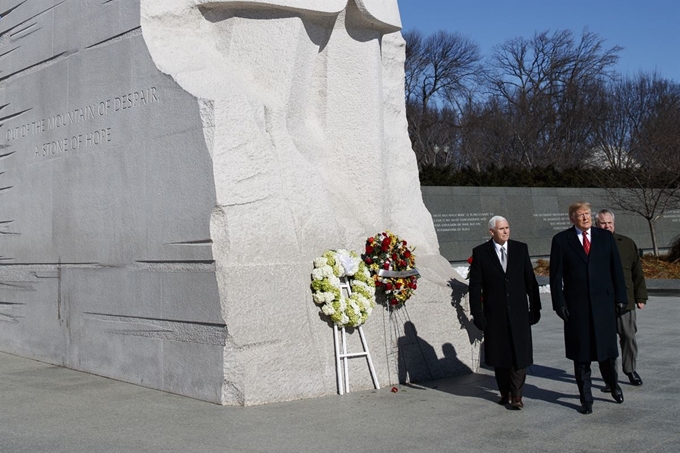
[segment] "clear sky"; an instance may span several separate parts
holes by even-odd
[[[604,38],[606,48],[618,45],[624,48],[619,54],[620,58],[617,70],[624,75],[634,75],[639,72],[658,72],[663,78],[672,79],[680,84],[680,0],[398,0],[404,30],[417,29],[427,35],[438,30],[455,31],[478,43],[484,56],[488,56],[491,47],[510,38],[519,37],[531,38],[536,31],[569,29],[579,38],[584,27]]]

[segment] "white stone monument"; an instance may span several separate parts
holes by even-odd
[[[336,388],[332,330],[312,301],[309,285],[313,259],[328,249],[347,248],[362,252],[366,238],[388,228],[415,246],[421,277],[416,295],[397,313],[378,306],[365,326],[381,386],[398,382],[399,357],[409,353],[406,380],[449,376],[477,366],[477,345],[467,328],[466,304],[452,295],[450,280],[460,278],[440,254],[432,220],[422,201],[415,159],[407,133],[403,88],[404,49],[396,0],[158,0],[82,2],[31,2],[0,0],[0,324],[0,350],[158,389],[229,405],[248,405],[333,394]],[[351,388],[373,388],[365,361],[352,362]],[[404,323],[417,326],[419,343],[404,341]],[[434,355],[413,360],[424,345],[434,349]]]

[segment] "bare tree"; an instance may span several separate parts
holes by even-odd
[[[598,124],[597,147],[603,157],[596,165],[598,184],[606,190],[611,203],[618,208],[638,214],[647,220],[655,256],[658,256],[658,246],[654,224],[669,210],[680,209],[680,100],[680,84],[660,78],[657,74],[643,74],[610,84],[607,95],[608,115],[605,121]]]
[[[579,40],[575,38],[570,30],[558,31],[551,34],[547,31],[535,34],[532,39],[518,38],[511,39],[493,49],[485,79],[492,95],[497,101],[492,104],[496,111],[495,115],[505,119],[504,126],[509,132],[502,156],[503,165],[527,167],[554,165],[558,168],[578,167],[592,149],[594,129],[602,114],[601,94],[603,82],[614,75],[612,68],[618,60],[619,47],[604,48],[604,40],[585,28]]]
[[[480,71],[479,62],[481,58],[478,46],[470,40],[459,34],[442,31],[425,37],[416,29],[403,34],[406,43],[405,82],[405,91],[407,106],[407,117],[411,139],[419,164],[448,164],[455,154],[454,145],[458,135],[460,112],[470,102],[472,86]]]

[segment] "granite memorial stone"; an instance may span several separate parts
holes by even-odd
[[[618,209],[610,204],[605,190],[594,188],[515,188],[493,187],[422,187],[424,203],[432,214],[442,254],[451,261],[465,261],[471,254],[472,248],[488,238],[488,220],[495,215],[505,216],[510,223],[513,237],[528,244],[533,257],[549,256],[552,237],[558,232],[571,227],[568,215],[568,206],[572,203],[583,200],[590,202],[595,213],[604,207],[612,210],[616,213],[617,230],[634,239],[638,246],[651,253],[652,243],[647,221],[639,215]],[[671,210],[655,223],[657,239],[661,247],[667,247],[680,232],[680,210]]]
[[[459,278],[439,251],[433,221],[422,200],[416,164],[407,133],[403,92],[404,49],[396,0],[222,0],[40,1],[0,0],[0,350],[137,384],[228,405],[249,405],[336,393],[332,329],[319,315],[309,289],[312,260],[326,249],[346,248],[362,251],[366,237],[388,228],[416,247],[420,287],[398,320],[384,309],[375,311],[365,327],[379,379],[384,386],[397,381],[400,330],[406,318],[418,328],[418,337],[436,349],[438,364],[421,363],[410,375],[446,376],[477,366],[477,346],[461,326],[467,309],[464,299],[454,310],[450,282]],[[352,361],[352,389],[373,388],[365,362]]]

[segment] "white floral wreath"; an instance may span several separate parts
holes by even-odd
[[[375,305],[375,286],[374,281],[368,268],[356,252],[341,249],[336,251],[328,250],[320,257],[314,260],[314,268],[311,275],[312,279],[312,289],[314,302],[321,307],[323,314],[327,316],[339,327],[357,327],[366,322]],[[341,291],[341,277],[346,277],[351,289],[351,295],[348,299]]]

